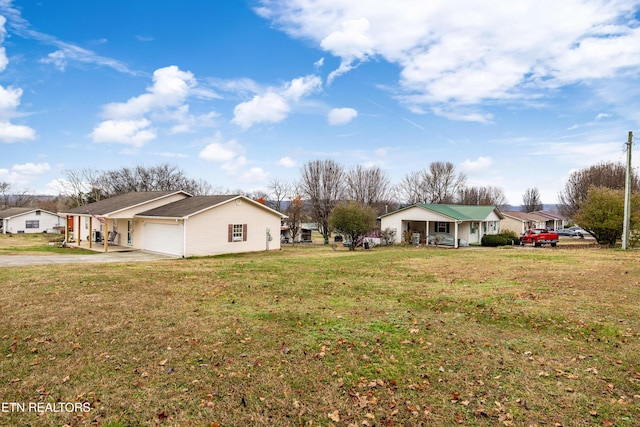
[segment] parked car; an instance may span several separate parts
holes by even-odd
[[[565,228],[563,229],[559,229],[558,228],[557,233],[561,236],[578,237],[578,233],[574,230],[569,228]]]
[[[579,237],[583,237],[589,235],[591,235],[587,231],[577,226],[567,227],[568,230],[573,230],[576,234]]]

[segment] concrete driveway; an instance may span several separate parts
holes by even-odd
[[[10,267],[36,265],[59,264],[100,263],[111,263],[118,262],[120,263],[154,261],[166,259],[175,259],[174,257],[158,254],[140,251],[130,251],[128,252],[100,253],[89,255],[18,255],[0,256],[0,267]]]

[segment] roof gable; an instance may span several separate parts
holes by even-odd
[[[55,216],[59,216],[58,214],[48,211],[44,209],[34,208],[21,208],[15,207],[17,208],[11,208],[0,211],[0,219],[4,219],[18,216],[27,214],[33,212],[39,211],[45,214]]]
[[[387,216],[394,215],[398,213],[409,209],[416,208],[425,209],[443,216],[449,218],[459,221],[484,221],[494,212],[498,218],[502,219],[503,215],[499,211],[496,206],[490,205],[464,205],[442,204],[427,204],[419,203],[405,207],[381,216],[382,219]]]
[[[23,208],[13,207],[15,208],[11,208],[0,211],[0,219],[10,218],[11,217],[24,214],[31,211],[37,210],[38,209],[28,208]]]
[[[499,218],[501,215],[497,210],[495,206],[489,205],[459,205],[437,204],[417,204],[421,207],[460,221],[464,221],[477,220],[481,221],[486,219],[492,212],[496,212]]]
[[[137,214],[136,216],[141,217],[172,218],[187,218],[237,199],[241,199],[250,203],[258,208],[262,208],[278,216],[283,217],[284,215],[262,204],[240,195],[210,195],[206,196],[196,196],[184,199]]]
[[[147,192],[132,192],[112,197],[92,203],[74,208],[64,213],[73,214],[78,214],[106,216],[128,208],[138,206],[175,194],[183,193],[190,198],[191,195],[183,191],[151,191]]]

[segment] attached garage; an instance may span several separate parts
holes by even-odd
[[[183,255],[183,225],[180,223],[163,223],[145,222],[143,226],[144,232],[144,250],[172,255],[179,257]]]
[[[142,223],[144,246],[145,250],[163,253],[182,257],[201,256],[280,249],[279,231],[281,226],[281,219],[284,215],[258,202],[239,195],[210,195],[189,197],[136,215],[136,220]]]

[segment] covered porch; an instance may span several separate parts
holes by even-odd
[[[77,215],[67,215],[67,225],[65,228],[65,244],[69,246],[91,250],[98,252],[123,251],[130,251],[134,249],[131,244],[132,223],[130,219],[123,219],[127,224],[127,231],[124,239],[118,231],[118,219],[94,215],[79,214]]]

